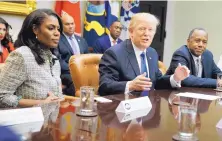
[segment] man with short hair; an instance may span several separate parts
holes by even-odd
[[[133,15],[128,28],[130,36],[130,38],[118,44],[114,47],[109,48],[103,55],[99,67],[100,79],[99,94],[104,95],[126,93],[137,91],[148,91],[151,89],[158,89],[165,88],[180,87],[180,81],[186,78],[189,74],[189,70],[184,66],[179,65],[176,69],[174,74],[170,76],[162,76],[162,74],[158,68],[158,55],[155,49],[151,48],[150,45],[154,37],[159,21],[154,15],[147,13],[138,13]]]
[[[61,35],[58,47],[59,52],[60,56],[61,74],[61,78],[63,86],[64,86],[63,91],[64,94],[70,95],[74,96],[75,92],[74,83],[73,85],[72,79],[70,74],[69,65],[69,60],[72,55],[84,54],[88,53],[88,47],[87,43],[84,38],[81,37],[74,34],[75,30],[75,23],[73,17],[67,14],[65,14],[61,17],[63,24],[63,34],[61,34]]]
[[[94,44],[93,49],[95,53],[99,53],[103,54],[106,50],[112,46],[113,46],[122,42],[121,38],[120,40],[119,37],[120,35],[122,30],[122,26],[120,22],[121,21],[114,21],[111,25],[109,29],[110,31],[110,35],[105,35],[97,39]]]
[[[186,66],[190,69],[190,76],[183,80],[182,82],[182,86],[193,87],[207,87],[216,88],[216,80],[217,74],[221,72],[221,71],[216,65],[213,59],[213,55],[210,51],[206,49],[208,40],[208,33],[202,28],[194,28],[189,34],[187,41],[187,45],[184,45],[175,51],[172,58],[170,66],[166,74],[171,75],[169,74],[173,74],[175,70],[179,63]]]

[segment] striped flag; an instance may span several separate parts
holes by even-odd
[[[139,12],[140,11],[139,4],[139,0],[123,0],[122,5],[121,3],[120,17],[120,21],[123,27],[120,37],[120,39],[124,40],[129,38],[128,29],[129,23],[131,19],[131,18],[134,14]]]
[[[56,1],[55,8],[56,13],[61,16],[66,13],[73,17],[75,22],[75,32],[80,35],[81,35],[81,21],[80,6],[80,1],[78,0],[64,0],[62,1]]]
[[[91,47],[92,47],[94,43],[94,41],[98,39],[100,37],[105,34],[106,23],[105,18],[105,6],[104,1],[88,1],[87,4],[86,13],[84,21],[84,35],[83,35],[87,42],[90,48]]]

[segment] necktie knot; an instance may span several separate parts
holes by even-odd
[[[116,44],[116,40],[114,40],[112,41],[114,45]]]
[[[140,56],[142,57],[143,60],[145,57],[145,53],[143,51]]]
[[[200,61],[198,57],[196,60],[197,65],[198,64],[199,64]]]

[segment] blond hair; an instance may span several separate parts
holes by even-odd
[[[131,19],[130,22],[128,29],[131,30],[137,25],[139,21],[145,21],[156,25],[157,27],[159,24],[159,19],[155,16],[153,14],[147,13],[136,13],[138,14],[134,14]]]

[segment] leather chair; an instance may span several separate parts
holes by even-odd
[[[165,65],[162,63],[164,62],[158,61],[158,66],[163,75],[166,73],[167,69]]]
[[[95,88],[95,94],[97,94],[99,85],[99,71],[98,73],[99,64],[102,54],[82,54],[78,55],[74,55],[70,58],[69,62],[69,66],[70,72],[75,88],[75,96],[80,96],[80,87],[83,86],[91,86]]]

